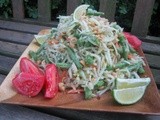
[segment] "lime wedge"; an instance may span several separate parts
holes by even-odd
[[[74,13],[73,14],[73,18],[75,21],[80,19],[81,16],[85,14],[86,14],[86,9],[90,6],[88,5],[85,4],[81,5],[75,9]]]
[[[142,86],[148,86],[148,85],[150,82],[151,81],[149,77],[145,78],[141,78],[131,79],[123,79],[117,78],[116,81],[116,88],[115,86],[116,89],[131,88]]]
[[[133,104],[140,100],[143,96],[145,92],[146,88],[146,86],[142,86],[138,87],[123,89],[114,89],[113,92],[113,96],[115,100],[119,103],[123,105],[128,105]]]
[[[47,35],[34,35],[35,38],[37,42],[41,45],[49,38],[49,37],[48,33]]]

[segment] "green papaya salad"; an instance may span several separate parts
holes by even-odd
[[[30,58],[42,68],[45,68],[46,65],[50,63],[54,63],[59,70],[61,80],[59,84],[59,89],[62,91],[68,91],[68,93],[77,93],[84,92],[85,99],[90,99],[94,97],[99,97],[107,91],[115,89],[116,83],[116,79],[140,79],[140,75],[145,73],[144,67],[145,63],[142,56],[138,55],[138,54],[134,45],[137,41],[128,40],[126,34],[129,35],[129,33],[124,33],[122,28],[115,22],[109,22],[107,18],[101,17],[104,13],[94,10],[87,5],[82,5],[77,7],[73,14],[66,16],[59,16],[59,23],[57,28],[52,28],[49,34],[43,35],[36,35],[35,37],[40,44],[38,51],[29,51]],[[135,47],[141,47],[139,43],[139,45]]]

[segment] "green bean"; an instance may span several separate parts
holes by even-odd
[[[46,44],[44,42],[36,52],[36,54],[40,54],[41,52],[44,48]]]
[[[121,61],[123,62],[119,62],[115,64],[114,69],[120,68],[120,69],[125,67],[129,64],[127,62]]]
[[[85,95],[85,99],[91,99],[92,97],[92,91],[87,87],[84,88]]]
[[[67,46],[67,51],[69,55],[69,56],[73,61],[79,70],[80,69],[82,68],[82,66],[79,61],[78,58],[77,58],[75,53],[72,48],[68,47]]]
[[[85,57],[85,63],[88,65],[92,65],[94,61],[94,58],[92,56],[88,55]]]
[[[128,56],[129,52],[126,47],[127,46],[122,46],[123,53],[122,54],[122,55],[125,60],[128,60]]]
[[[103,12],[99,12],[95,10],[88,8],[86,14],[90,16],[93,15],[93,16],[97,16],[104,15],[104,13]]]
[[[64,69],[68,69],[71,65],[72,64],[64,63],[56,63],[57,67]]]
[[[122,47],[118,47],[120,48],[117,48],[119,54],[122,55],[123,52]]]
[[[84,45],[84,47],[89,47],[93,46],[90,42],[86,41]]]
[[[31,58],[35,61],[37,61],[37,56],[35,52],[30,50],[29,53],[30,58]]]
[[[119,41],[119,43],[123,46],[125,43],[125,37],[122,35],[118,37]]]
[[[145,72],[145,71],[142,65],[141,65],[138,70],[139,75],[140,74],[144,74]]]
[[[75,37],[78,39],[80,38],[80,34],[78,30],[76,30],[73,35]]]
[[[138,70],[140,67],[141,63],[136,63],[136,64],[128,66],[128,70],[131,71],[138,71]]]
[[[129,49],[128,51],[127,47],[129,46],[126,46],[126,41],[124,36],[119,36],[119,43],[121,44],[122,48],[122,54],[121,52],[122,57],[126,60],[128,60]]]
[[[78,47],[84,46],[85,42],[86,41],[82,39],[84,38],[80,37],[77,41],[77,43],[76,43]]]
[[[136,53],[136,51],[131,47],[133,46],[129,45],[128,44],[130,52],[132,53]]]
[[[120,69],[121,69],[128,66],[129,64],[126,62],[122,61],[120,62],[119,62],[112,66],[107,66],[107,68],[106,69],[110,71],[110,70],[114,70],[119,68]]]
[[[100,87],[104,86],[105,82],[102,80],[98,81],[98,82],[94,87],[95,89],[99,89]]]
[[[106,68],[106,70],[110,71],[115,69],[111,66],[109,64]]]
[[[88,41],[95,46],[98,46],[99,45],[99,41],[96,37],[90,36],[88,36]]]

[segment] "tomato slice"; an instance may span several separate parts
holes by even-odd
[[[58,84],[60,80],[59,79],[59,74],[57,68],[55,64],[48,64],[46,67],[45,73],[46,77],[45,88],[45,93],[44,97],[47,98],[51,98],[55,97],[55,96],[58,92]]]
[[[44,84],[45,79],[46,78],[42,75],[33,74],[22,72],[18,74],[17,74],[13,80],[12,81],[13,86],[17,89],[18,92],[24,95],[31,97],[36,96],[41,90]]]
[[[21,72],[25,72],[33,74],[44,74],[42,70],[34,63],[29,59],[26,57],[22,57],[24,58],[21,58],[20,64],[20,68]]]
[[[135,36],[127,32],[124,32],[124,36],[125,36],[129,43],[134,49],[138,49],[141,45],[142,44],[141,40],[140,40]]]

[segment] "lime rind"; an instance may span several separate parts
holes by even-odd
[[[146,86],[141,86],[137,87],[124,89],[114,89],[113,92],[113,96],[116,101],[120,104],[125,105],[130,105],[135,103],[139,101],[143,96],[145,92],[146,88]]]
[[[49,38],[49,37],[48,33],[47,35],[34,35],[35,38],[38,44],[41,45]]]
[[[137,102],[142,98],[144,94],[146,89],[150,82],[151,81],[149,77],[145,78],[141,78],[131,79],[125,79],[117,78],[115,81],[115,89],[113,89],[112,94],[115,100],[120,104],[124,105],[128,105],[133,104]]]
[[[74,13],[73,14],[73,18],[75,21],[79,20],[82,15],[87,13],[86,12],[86,11],[89,6],[90,5],[84,4],[82,5],[81,5],[75,9]]]
[[[131,79],[123,79],[117,78],[115,82],[116,82],[116,88],[115,86],[116,89],[131,88],[142,86],[148,86],[150,82],[151,81],[149,77],[145,78],[141,78]]]

